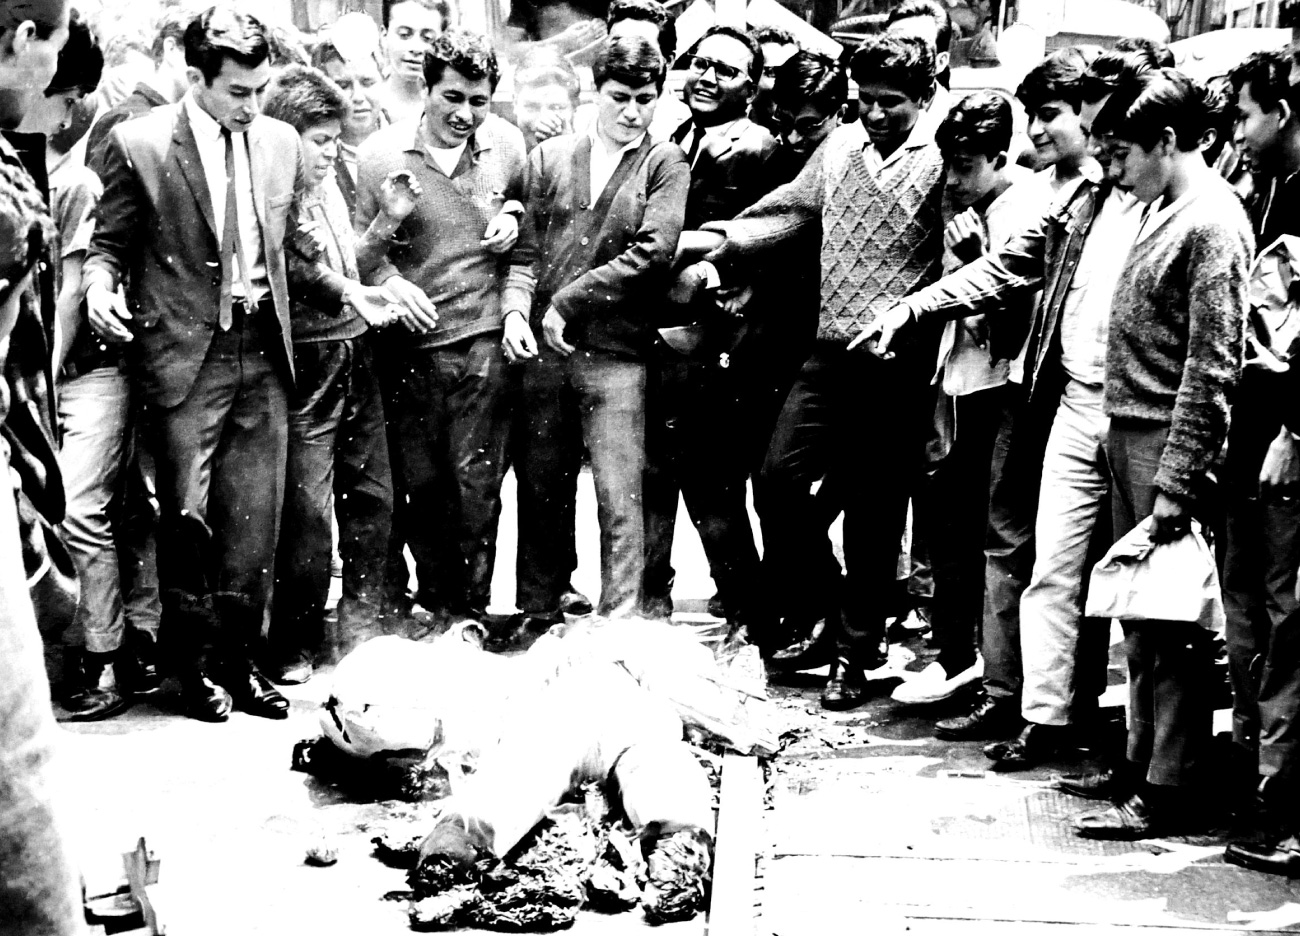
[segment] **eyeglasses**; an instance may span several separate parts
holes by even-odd
[[[794,120],[778,114],[775,119],[777,129],[783,137],[797,132],[800,137],[806,137],[813,134],[836,114],[829,114],[819,119],[805,118],[801,120]]]
[[[731,65],[698,55],[693,55],[688,62],[688,68],[693,73],[703,76],[711,67],[718,78],[724,81],[734,81],[745,73],[740,69]]]

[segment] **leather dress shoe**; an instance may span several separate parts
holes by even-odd
[[[1031,723],[1024,728],[1019,736],[1013,740],[994,742],[983,749],[986,756],[994,762],[991,769],[995,772],[1008,772],[1030,769],[1054,757],[1065,748],[1072,735],[1069,726],[1056,726]]]
[[[787,672],[794,672],[819,668],[833,662],[836,655],[835,643],[824,621],[819,621],[813,627],[808,637],[794,642],[788,646],[774,652],[768,660],[768,665],[775,670]]]
[[[1121,770],[1106,769],[1098,772],[1082,774],[1067,774],[1057,775],[1053,780],[1053,787],[1068,794],[1088,799],[1124,802],[1132,795],[1134,784]]]
[[[841,656],[837,656],[832,662],[828,681],[821,694],[820,701],[822,708],[833,711],[848,711],[861,705],[868,699],[867,684],[863,669]]]
[[[66,714],[60,717],[61,721],[79,722],[104,720],[122,713],[131,706],[133,699],[119,689],[112,653],[83,652],[75,679],[77,686],[61,704]]]
[[[562,614],[568,614],[576,616],[581,616],[593,613],[594,607],[590,599],[570,585],[559,598],[559,608]]]
[[[231,675],[229,683],[234,704],[242,711],[255,716],[278,720],[288,718],[290,703],[256,667],[249,666],[244,674]]]
[[[297,685],[307,683],[315,673],[314,664],[310,658],[304,656],[275,667],[271,672],[271,678],[274,682],[284,685]]]
[[[217,684],[203,670],[197,670],[181,677],[181,697],[185,714],[194,719],[210,722],[226,722],[233,706],[231,695],[222,686]]]
[[[1005,739],[1018,733],[1022,725],[1019,701],[1014,699],[1000,699],[984,696],[970,714],[937,721],[934,730],[935,737],[946,740],[992,740]]]
[[[1228,863],[1256,871],[1293,877],[1300,877],[1300,841],[1294,833],[1280,840],[1260,842],[1234,842],[1228,845],[1224,857]]]
[[[152,634],[135,628],[128,628],[124,645],[120,652],[121,664],[119,671],[121,690],[135,696],[153,695],[160,691],[162,686],[162,679],[157,666],[157,642]]]
[[[706,610],[709,615],[720,618],[728,618],[727,607],[719,594],[715,593],[708,601],[706,606]]]
[[[1104,840],[1130,841],[1170,834],[1169,824],[1159,811],[1155,810],[1140,794],[1134,794],[1123,802],[1113,804],[1101,810],[1076,816],[1071,823],[1079,837]]]

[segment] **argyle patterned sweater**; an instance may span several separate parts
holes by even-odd
[[[837,128],[794,180],[768,194],[731,221],[710,223],[703,228],[725,233],[727,240],[709,259],[719,265],[730,265],[743,258],[748,261],[790,242],[797,234],[820,227],[821,299],[818,339],[846,343],[860,330],[910,292],[937,280],[941,272],[943,244],[944,163],[941,154],[929,135],[915,132],[904,145],[904,151],[877,176],[869,169],[863,149],[868,139],[860,121]],[[763,258],[779,263],[779,255]]]

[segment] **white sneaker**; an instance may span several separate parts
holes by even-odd
[[[895,701],[906,704],[923,704],[936,702],[949,698],[965,687],[981,679],[983,674],[983,663],[982,658],[977,657],[975,664],[950,679],[941,664],[937,661],[933,662],[920,672],[912,675],[894,689],[890,697]]]

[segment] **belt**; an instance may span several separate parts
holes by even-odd
[[[231,331],[242,331],[254,326],[258,320],[258,313],[265,312],[274,313],[274,302],[269,293],[264,295],[255,303],[251,304],[243,297],[233,297],[231,307]]]

